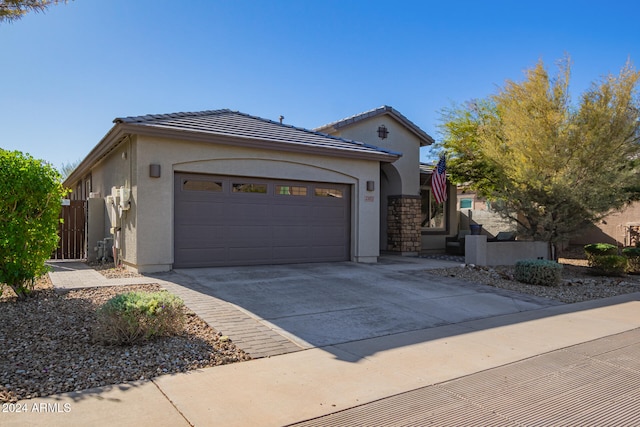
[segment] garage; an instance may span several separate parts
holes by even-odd
[[[351,185],[344,184],[265,179],[260,178],[181,173],[176,172],[174,176],[174,268],[345,261],[350,259]]]

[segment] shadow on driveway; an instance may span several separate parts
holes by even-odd
[[[155,276],[159,278],[230,303],[254,318],[258,322],[286,337],[303,348],[321,347],[331,351],[334,346],[350,342],[423,330],[445,325],[454,325],[481,319],[531,312],[562,304],[556,301],[430,274],[427,270],[435,265],[433,261],[416,259],[404,261],[400,258],[388,258],[377,264],[333,263],[268,266],[181,269]],[[235,331],[228,324],[223,332],[235,340],[243,331]],[[341,352],[335,357],[350,358]]]

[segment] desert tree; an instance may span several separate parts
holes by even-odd
[[[542,61],[526,71],[524,80],[520,82],[509,81],[492,96],[444,110],[441,123],[442,143],[449,156],[448,171],[453,181],[467,184],[490,200],[499,202],[492,205],[499,214],[517,223],[521,235],[555,244],[566,241],[588,223],[592,223],[640,198],[640,113],[637,90],[640,75],[628,62],[617,75],[608,75],[593,83],[581,96],[577,105],[572,104],[569,90],[570,60],[566,58],[558,63],[558,75],[550,76]]]
[[[0,22],[11,22],[20,19],[29,12],[44,12],[51,4],[66,3],[66,1],[60,0],[0,0]]]
[[[66,163],[62,163],[62,164],[59,170],[62,178],[63,180],[67,178],[79,165],[81,163],[81,159],[78,159],[78,160]]]

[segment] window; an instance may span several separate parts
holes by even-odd
[[[421,212],[422,216],[421,221],[422,230],[446,230],[447,224],[447,203],[437,204],[434,198],[430,187],[423,187],[421,190]]]
[[[234,183],[232,186],[232,191],[235,193],[248,193],[267,194],[267,184],[243,183]]]
[[[275,194],[278,195],[301,196],[307,196],[307,187],[299,186],[294,186],[276,185],[275,190]]]
[[[183,190],[188,191],[200,191],[219,192],[223,192],[222,182],[216,182],[212,181],[200,180],[185,179],[183,182]]]
[[[330,188],[315,188],[315,196],[322,197],[324,197],[343,198],[343,194],[342,190]]]
[[[473,204],[473,200],[471,199],[460,199],[460,201],[459,205],[460,209],[472,209]]]

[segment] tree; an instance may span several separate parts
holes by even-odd
[[[567,240],[586,224],[595,222],[632,201],[640,199],[640,105],[637,94],[637,86],[640,75],[628,63],[617,76],[609,75],[596,82],[582,95],[578,106],[572,106],[569,91],[570,64],[567,58],[559,63],[559,74],[551,79],[541,60],[534,68],[526,70],[526,78],[520,83],[510,81],[493,96],[443,111],[443,145],[449,157],[448,172],[455,183],[466,183],[492,201],[501,201],[493,205],[499,214],[516,222],[522,235],[556,244]]]
[[[45,263],[58,245],[58,226],[60,222],[61,199],[68,193],[62,186],[59,173],[50,165],[19,152],[0,149],[0,282],[10,286],[21,300],[26,298],[33,288],[35,278],[45,273],[47,269]]]
[[[81,161],[81,159],[80,159],[73,162],[65,163],[61,164],[60,170],[61,176],[63,180],[65,179],[77,168]]]
[[[52,4],[57,4],[62,2],[66,3],[66,1],[58,0],[2,0],[0,3],[0,22],[6,21],[7,22],[11,22],[19,19],[31,11],[38,12],[43,12]]]

